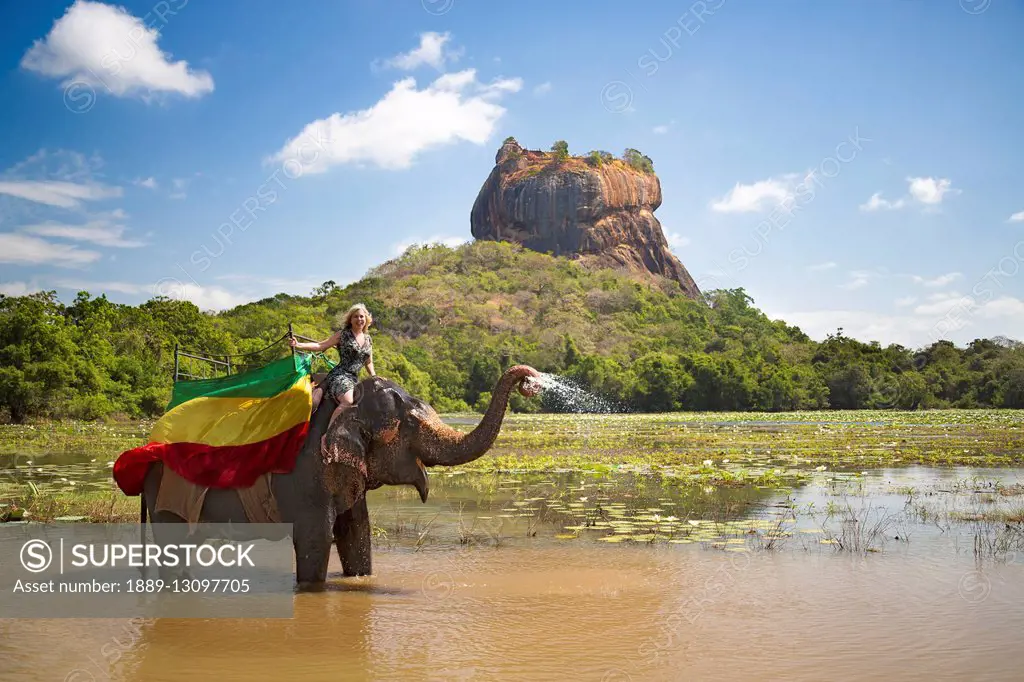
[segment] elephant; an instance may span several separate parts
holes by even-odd
[[[345,577],[372,574],[371,527],[365,492],[387,485],[412,485],[425,504],[429,490],[427,467],[454,466],[471,462],[486,453],[497,438],[513,387],[527,398],[540,393],[539,372],[526,364],[507,368],[496,384],[489,407],[476,428],[465,434],[443,423],[432,407],[392,381],[378,377],[363,379],[355,388],[353,405],[339,415],[327,428],[336,405],[330,397],[316,395],[307,434],[292,472],[272,475],[271,484],[283,523],[292,523],[297,583],[301,590],[325,584],[332,540],[337,549]],[[199,519],[201,523],[248,523],[243,506],[234,489],[209,489]],[[154,509],[164,465],[155,462],[147,473],[143,493],[143,523],[147,510],[153,524],[154,541],[161,545],[160,525],[186,522],[175,514]]]

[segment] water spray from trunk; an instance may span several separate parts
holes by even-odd
[[[542,373],[534,380],[540,387],[545,407],[557,412],[576,413],[621,413],[630,412],[627,408],[597,395],[580,386],[575,380],[546,373]]]

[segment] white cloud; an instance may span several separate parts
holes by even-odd
[[[781,176],[748,184],[737,183],[726,195],[711,203],[711,209],[716,212],[729,213],[761,212],[783,203],[788,199],[793,196],[800,176],[794,173]]]
[[[22,68],[50,77],[63,78],[62,86],[66,87],[75,82],[102,88],[119,97],[138,95],[145,97],[160,93],[178,93],[188,97],[198,97],[214,90],[213,79],[208,72],[190,69],[186,61],[173,61],[156,45],[161,33],[155,28],[147,28],[143,20],[133,16],[122,8],[97,2],[77,0],[54,25],[46,38],[36,41],[21,59]],[[174,12],[168,8],[161,17],[169,21]]]
[[[936,205],[941,203],[946,193],[959,194],[960,190],[951,188],[951,180],[943,178],[921,177],[907,177],[910,195],[916,200],[927,205]]]
[[[418,155],[428,150],[464,141],[482,145],[489,139],[506,109],[495,102],[506,94],[520,91],[523,81],[518,78],[498,80],[489,84],[477,82],[475,68],[443,75],[420,91],[412,77],[397,82],[387,94],[370,108],[345,114],[338,113],[312,122],[267,161],[283,163],[292,178],[304,173],[321,173],[336,165],[351,163],[369,163],[388,170],[406,169],[412,165]]]
[[[1024,222],[1024,210],[1016,213],[1012,214],[1008,220],[1008,222]]]
[[[150,189],[156,189],[158,185],[154,177],[149,177],[142,180],[136,179],[134,182],[135,185],[143,187]]]
[[[190,184],[191,180],[190,178],[172,178],[172,184],[175,190],[168,196],[173,199],[183,199],[187,198],[187,190]]]
[[[15,180],[13,181],[0,181],[0,193],[39,203],[61,208],[74,208],[79,206],[82,201],[91,201],[122,196],[122,189],[118,187],[109,187],[98,184],[84,184],[62,181],[41,181]]]
[[[664,124],[660,125],[652,127],[652,132],[655,134],[666,134],[669,130],[669,126]]]
[[[385,61],[385,66],[411,71],[423,65],[428,65],[442,71],[446,63],[457,61],[462,54],[462,50],[453,50],[447,47],[451,37],[449,33],[425,32],[420,35],[420,45],[409,52],[400,54]]]
[[[0,236],[0,263],[25,264],[31,265],[48,264],[64,267],[75,267],[94,262],[102,256],[99,252],[83,250],[71,245],[53,243],[29,235],[3,232]]]
[[[850,278],[846,283],[839,285],[839,288],[852,291],[862,288],[868,284],[873,280],[883,277],[884,273],[876,271],[864,270],[855,270],[848,273]]]
[[[254,283],[265,293],[273,289],[273,293],[299,293],[304,295],[314,288],[320,286],[324,280],[318,280],[311,278],[294,279],[270,277],[242,274],[228,274],[214,277],[219,281],[246,282],[251,288]],[[338,282],[339,286],[344,286],[345,284]],[[254,299],[260,297],[254,295]]]
[[[153,285],[143,285],[114,281],[105,281],[101,282],[72,279],[58,279],[55,284],[57,288],[79,291],[87,291],[94,295],[112,291],[127,294],[138,294],[151,293],[155,290]]]
[[[533,88],[533,94],[536,96],[541,96],[551,91],[553,87],[552,83],[549,81],[547,81],[538,85]]]
[[[255,300],[256,297],[239,294],[217,286],[202,286],[190,283],[184,284],[174,279],[164,278],[158,282],[149,284],[141,284],[117,281],[95,281],[64,279],[58,281],[57,287],[77,291],[85,290],[95,295],[105,292],[113,291],[129,295],[162,296],[172,299],[190,301],[203,310],[211,310],[216,311],[228,309]]]
[[[958,189],[952,188],[950,180],[945,178],[921,177],[907,177],[908,187],[908,195],[895,201],[891,201],[881,198],[881,192],[874,193],[866,203],[859,206],[862,211],[896,210],[906,207],[909,201],[914,201],[928,208],[940,205],[946,195],[954,195],[962,192]]]
[[[881,192],[875,192],[865,204],[860,205],[860,209],[864,211],[891,210],[897,210],[901,208],[906,204],[903,198],[895,201],[889,201],[881,198]]]
[[[12,297],[18,297],[41,291],[36,285],[25,282],[17,281],[0,282],[0,295]]]
[[[442,244],[450,248],[455,248],[470,241],[464,237],[435,235],[423,239],[415,238],[410,238],[394,244],[392,248],[395,255],[401,255],[410,247],[414,245],[431,245]]]
[[[126,227],[99,220],[80,225],[70,225],[53,222],[31,225],[20,228],[21,232],[38,236],[90,242],[102,246],[125,248],[131,248],[143,246],[144,242],[123,238]]]
[[[940,287],[945,286],[962,277],[962,274],[958,272],[952,272],[930,279],[915,275],[911,276],[912,280],[917,283],[927,287]]]
[[[975,338],[991,338],[998,335],[1024,340],[1024,300],[1008,296],[995,299],[984,304],[978,304],[968,297],[954,295],[914,309],[903,314],[888,315],[868,310],[850,310],[776,311],[766,312],[771,319],[780,319],[797,326],[814,339],[821,340],[841,326],[845,335],[865,342],[875,340],[883,344],[898,343],[910,348],[921,348],[929,345],[938,339],[947,339],[963,346]]]
[[[193,284],[184,284],[176,282],[169,286],[164,281],[158,291],[155,286],[147,289],[152,295],[161,294],[173,299],[190,301],[203,310],[211,310],[216,311],[228,309],[250,302],[252,298],[232,292],[217,286],[206,287]]]
[[[807,266],[807,270],[812,272],[816,272],[825,271],[837,267],[836,263],[831,261],[818,264]]]
[[[843,289],[852,291],[862,288],[868,284],[871,278],[868,273],[859,272],[861,273],[851,273],[849,281],[838,286]]]
[[[913,296],[907,296],[895,300],[894,303],[897,307],[906,307],[911,305],[917,301],[917,297]]]
[[[1014,297],[1004,296],[992,300],[980,306],[978,310],[978,315],[984,318],[991,319],[1009,318],[1024,319],[1024,301]]]
[[[928,303],[923,303],[915,307],[913,311],[915,314],[938,317],[942,317],[951,310],[959,306],[975,307],[973,300],[969,297],[961,295],[955,292],[936,294],[928,297]]]
[[[679,249],[684,248],[691,243],[691,239],[676,232],[666,232],[665,234],[668,245],[673,249]]]

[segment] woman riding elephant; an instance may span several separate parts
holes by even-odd
[[[358,382],[361,369],[365,366],[372,378],[376,376],[373,361],[372,339],[366,331],[372,324],[373,318],[365,305],[358,303],[350,308],[345,315],[340,329],[327,339],[318,343],[300,343],[295,338],[290,339],[290,345],[299,351],[322,352],[331,347],[337,347],[340,360],[322,382],[320,388],[338,404],[331,418],[331,424],[343,412],[353,404],[353,390]]]

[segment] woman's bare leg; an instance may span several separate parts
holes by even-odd
[[[326,451],[326,436],[330,431],[331,426],[340,414],[352,406],[354,399],[354,389],[346,392],[338,399],[338,404],[331,416],[328,426],[323,435],[321,441],[321,447],[322,451]]]
[[[327,430],[329,431],[331,426],[336,418],[347,409],[352,406],[354,399],[354,389],[352,389],[343,394],[338,401],[338,405],[332,415]]]

